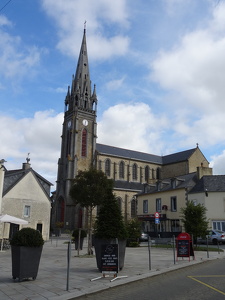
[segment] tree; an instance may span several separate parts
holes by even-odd
[[[123,219],[123,217],[117,201],[114,194],[112,193],[101,206],[99,212],[98,216],[97,216],[94,229],[95,231],[95,237],[102,239],[116,239],[114,238],[122,239],[126,239],[127,237],[127,229]]]
[[[137,246],[139,245],[139,241],[141,234],[141,222],[136,218],[129,220],[127,224],[128,238],[127,245],[130,246]]]
[[[181,209],[182,217],[182,219],[185,229],[186,232],[193,236],[195,242],[197,241],[197,237],[204,236],[205,236],[207,231],[208,225],[208,221],[206,217],[206,211],[207,211],[206,207],[201,204],[195,205],[193,201],[188,201],[186,207]]]
[[[89,231],[88,240],[88,254],[91,254],[92,250],[91,249],[91,234],[92,226],[93,210],[96,206],[104,203],[107,199],[113,195],[113,185],[114,183],[112,179],[108,179],[106,175],[102,171],[91,168],[90,170],[84,171],[80,171],[74,180],[70,191],[70,195],[76,205],[78,204],[82,207],[86,208],[88,216],[88,233]]]

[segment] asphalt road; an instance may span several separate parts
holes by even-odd
[[[93,300],[134,300],[148,300],[179,300],[216,300],[225,299],[225,259],[216,259],[218,260],[207,261],[203,263],[180,269],[152,277],[116,287],[110,288],[104,291],[73,299],[80,300],[86,299]]]

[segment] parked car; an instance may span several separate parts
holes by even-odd
[[[218,230],[210,230],[207,235],[208,237],[208,243],[216,244],[221,243],[225,243],[225,232]],[[207,243],[207,237],[201,237],[197,239],[198,243]]]
[[[148,241],[149,235],[146,233],[142,232],[140,237],[140,241]]]

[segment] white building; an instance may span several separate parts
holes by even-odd
[[[209,222],[209,229],[215,229],[225,231],[225,175],[207,175],[203,176],[191,190],[188,196],[188,200],[192,201],[197,204],[202,204],[207,208],[206,216]]]
[[[49,239],[51,206],[50,197],[50,187],[52,184],[32,169],[28,158],[26,163],[23,163],[22,169],[10,170],[9,171],[0,163],[0,215],[8,214],[28,221],[28,225],[5,224],[4,234],[4,238],[9,238],[15,230],[21,229],[23,227],[30,227],[38,230],[42,233],[44,240]],[[3,224],[0,223],[0,237],[3,233]]]

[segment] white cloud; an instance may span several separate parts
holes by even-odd
[[[39,65],[41,54],[46,50],[42,49],[39,49],[35,46],[30,46],[24,45],[22,40],[20,36],[15,36],[10,34],[6,32],[8,26],[12,26],[11,22],[5,17],[0,16],[0,74],[0,85],[2,89],[6,83],[8,86],[8,80],[5,84],[5,80],[14,79],[11,82],[12,86],[16,86],[18,88],[17,84],[23,79],[31,78],[35,74],[36,70],[35,68]]]
[[[143,103],[130,103],[126,104],[119,104],[112,107],[105,111],[100,122],[98,122],[98,142],[114,146],[145,152],[156,153],[160,153],[164,145],[161,135],[163,130],[166,126],[167,122],[166,118],[162,116],[158,116],[154,115],[149,106]]]
[[[112,90],[116,90],[122,87],[125,79],[125,76],[123,76],[123,77],[119,79],[115,79],[110,81],[106,84],[107,89]]]
[[[224,54],[225,44],[225,22],[223,17],[225,12],[225,3],[221,1],[221,4],[214,7],[212,18],[208,20],[208,26],[203,28],[198,27],[198,29],[185,34],[177,44],[169,51],[161,51],[152,64],[152,74],[151,78],[157,82],[166,90],[170,92],[165,99],[165,104],[170,114],[173,121],[174,138],[180,140],[180,144],[185,146],[197,143],[206,147],[218,143],[224,146],[224,141],[223,129],[225,125],[224,117],[225,103],[224,99],[225,91],[224,77],[225,71],[225,58]]]
[[[223,175],[225,174],[224,170],[225,160],[225,150],[223,150],[221,154],[212,156],[211,158],[211,162],[210,164],[213,169],[213,174],[216,175]]]
[[[33,118],[24,118],[18,120],[12,117],[0,115],[0,121],[1,143],[0,148],[1,158],[4,158],[7,162],[5,165],[7,169],[19,169],[27,156],[27,153],[30,153],[31,163],[32,168],[50,181],[55,181],[57,170],[57,163],[60,153],[60,138],[62,127],[63,117],[63,113],[59,114],[56,114],[52,111],[43,111],[41,112],[36,112]],[[18,161],[20,161],[21,165],[18,165]]]
[[[5,17],[6,16],[0,15],[0,26],[2,26],[6,25],[10,27],[11,27],[12,23]]]
[[[54,19],[58,28],[59,41],[57,46],[59,50],[68,55],[73,57],[77,55],[80,46],[81,34],[81,30],[85,20],[87,20],[88,36],[88,45],[92,50],[88,55],[96,59],[107,59],[113,56],[123,55],[128,51],[129,43],[129,38],[118,31],[118,33],[113,36],[105,36],[104,33],[106,31],[104,27],[113,26],[120,28],[122,27],[126,28],[129,26],[128,17],[128,10],[126,0],[117,0],[113,1],[109,0],[101,0],[97,1],[87,0],[86,1],[80,0],[75,1],[71,0],[42,0],[43,7],[47,14]]]

